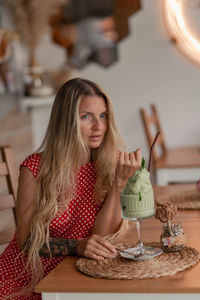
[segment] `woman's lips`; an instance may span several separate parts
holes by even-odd
[[[96,135],[88,137],[90,138],[90,140],[94,141],[98,141],[101,137],[101,135]]]

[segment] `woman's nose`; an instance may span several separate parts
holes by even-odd
[[[94,118],[93,121],[93,127],[96,129],[101,129],[102,125],[102,123],[100,119],[98,118]]]

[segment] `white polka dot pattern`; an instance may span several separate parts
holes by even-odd
[[[41,154],[31,154],[33,155],[29,155],[23,162],[20,166],[20,169],[23,165],[24,166],[28,167],[31,172],[32,173],[34,177],[37,177],[41,166]]]
[[[50,225],[50,237],[72,239],[80,239],[89,236],[91,232],[95,219],[96,215],[100,208],[100,206],[94,202],[93,195],[96,178],[94,163],[89,163],[82,166],[79,171],[77,181],[77,186],[75,195],[70,202],[67,210],[53,219]],[[0,299],[4,299],[5,295],[10,295],[19,290],[30,282],[30,274],[25,270],[24,265],[26,258],[22,258],[20,255],[20,249],[15,235],[13,239],[8,246],[0,256]],[[40,154],[32,154],[19,166],[27,166],[35,178],[38,175],[42,162]],[[57,258],[42,258],[45,276],[62,261],[65,257],[59,257]],[[41,295],[33,292],[28,295],[15,298],[20,300],[41,299]]]

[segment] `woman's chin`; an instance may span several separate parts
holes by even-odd
[[[101,143],[102,142],[93,142],[89,143],[88,147],[91,149],[95,149],[100,147]]]

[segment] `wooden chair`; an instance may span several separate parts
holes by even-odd
[[[2,160],[0,163],[0,178],[5,177],[1,180],[0,206],[0,216],[1,221],[0,232],[0,245],[8,244],[13,237],[16,226],[16,219],[15,208],[17,192],[18,178],[18,174],[15,163],[12,148],[9,146],[0,146],[0,151]],[[13,219],[8,222],[7,217],[10,208],[13,213]],[[4,223],[2,224],[5,218],[8,224],[9,222],[8,228],[5,228]]]
[[[155,174],[156,183],[160,185],[165,185],[169,183],[186,183],[197,182],[200,178],[200,146],[186,147],[176,148],[172,149],[168,149],[166,144],[157,109],[155,105],[151,105],[151,113],[149,116],[146,111],[143,107],[140,111],[146,136],[147,142],[149,150],[156,133],[159,129],[160,134],[155,147],[152,154],[152,163]]]

